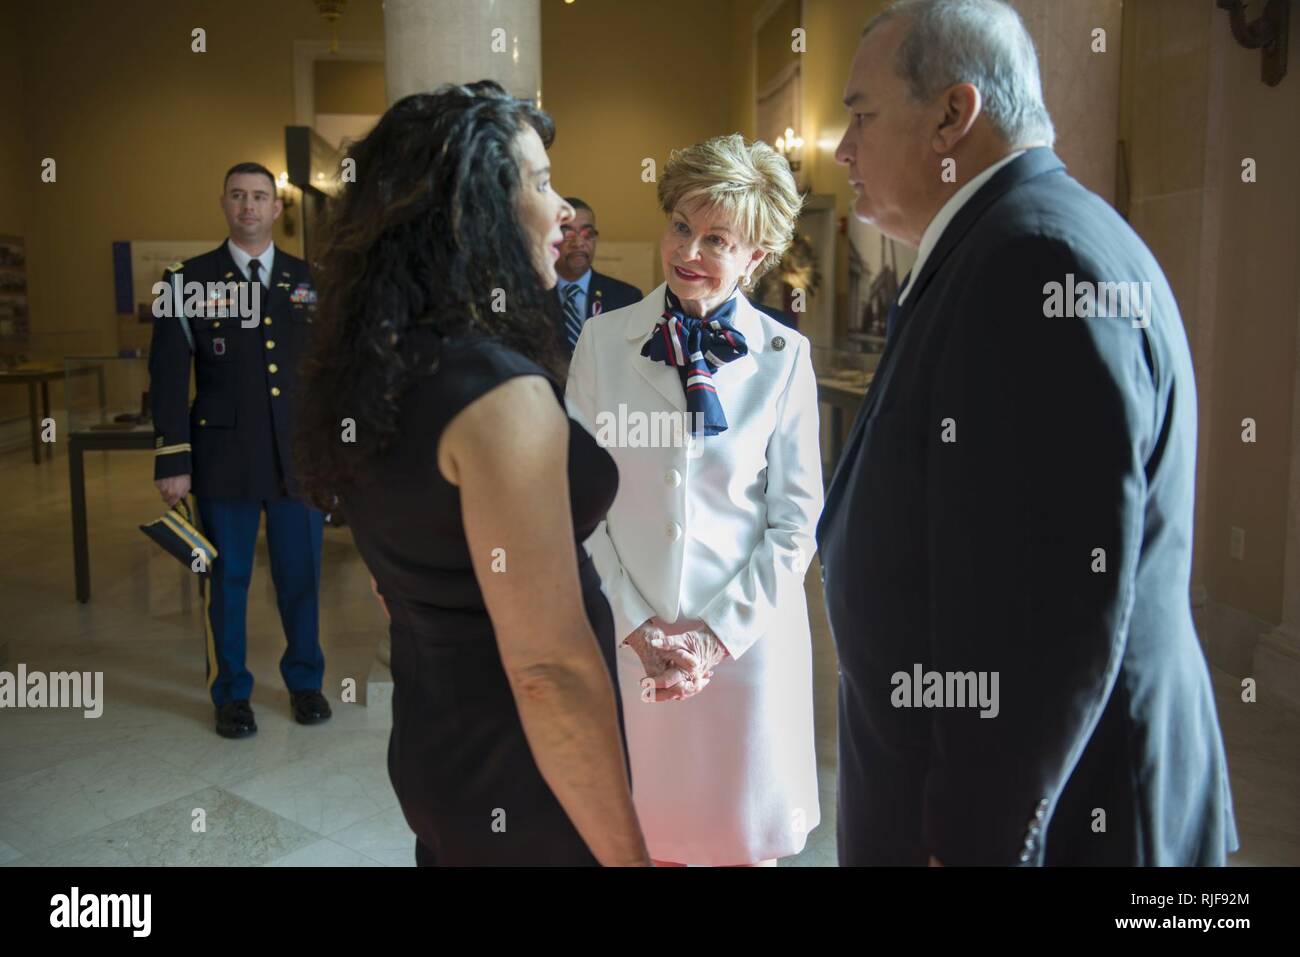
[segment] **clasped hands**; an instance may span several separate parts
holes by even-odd
[[[705,625],[678,634],[666,635],[664,623],[655,617],[643,623],[624,641],[638,656],[645,671],[641,684],[641,700],[648,703],[682,700],[696,695],[708,685],[716,666],[729,655],[717,636]]]

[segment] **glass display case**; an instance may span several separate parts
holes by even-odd
[[[69,432],[127,432],[137,430],[152,431],[152,421],[148,403],[149,377],[147,356],[69,356],[64,361],[64,390],[68,428]]]
[[[811,358],[820,393],[835,393],[842,400],[839,404],[856,404],[864,397],[881,357],[879,352],[867,353],[814,346],[811,351]],[[822,401],[832,401],[824,396]]]
[[[843,449],[846,427],[852,423],[869,387],[881,357],[880,353],[868,353],[812,346],[811,356],[820,402],[830,407],[830,415],[823,418],[824,427],[823,448],[829,448],[830,456],[829,466],[833,468]]]

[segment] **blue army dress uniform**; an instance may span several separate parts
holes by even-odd
[[[251,257],[228,241],[212,251],[168,267],[163,280],[178,298],[188,283],[203,283],[205,307],[196,316],[155,318],[150,356],[151,400],[155,423],[155,479],[189,474],[204,529],[218,551],[206,593],[207,682],[215,707],[250,698],[254,680],[245,665],[247,598],[261,513],[266,512],[271,572],[287,646],[279,667],[290,694],[321,689],[325,661],[319,644],[318,619],[323,516],[294,495],[292,445],[297,365],[307,349],[317,294],[306,262],[271,246],[259,257]],[[252,303],[248,274],[253,269],[262,280],[260,314],[243,320],[219,290],[237,282],[244,303]],[[188,402],[191,357],[195,373],[196,393],[192,408]],[[209,283],[221,285],[211,294]]]

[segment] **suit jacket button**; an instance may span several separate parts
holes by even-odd
[[[265,347],[269,350],[275,348],[275,341],[271,339],[267,339],[265,343]]]
[[[272,320],[270,316],[263,318],[263,324],[268,326],[272,324]]]
[[[677,487],[681,484],[682,478],[680,472],[674,469],[672,469],[665,473],[665,484],[671,487]]]
[[[1026,850],[1022,852],[1019,856],[1019,861],[1022,863],[1026,863],[1030,860],[1031,856],[1030,852]]]
[[[278,372],[278,366],[274,363],[270,363],[268,366],[268,371],[273,374]]]
[[[206,419],[200,418],[198,424],[201,426],[206,426]]]
[[[270,391],[272,396],[280,396],[280,389],[273,386]]]
[[[665,530],[667,537],[670,542],[676,542],[681,536],[681,526],[674,522],[668,522]]]

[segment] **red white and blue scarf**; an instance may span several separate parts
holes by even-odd
[[[701,318],[686,315],[677,297],[667,289],[665,310],[641,350],[641,356],[678,368],[681,376],[693,435],[713,436],[727,430],[728,424],[714,384],[713,373],[721,366],[747,354],[748,348],[744,337],[731,323],[738,300],[734,295],[707,317]]]

